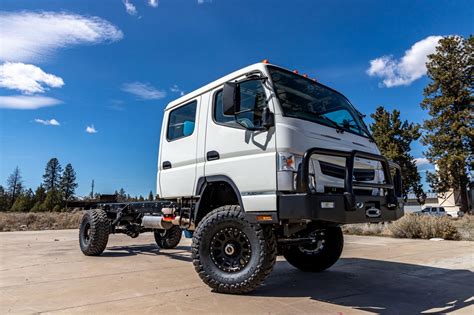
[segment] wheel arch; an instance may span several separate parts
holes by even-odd
[[[236,204],[240,206],[243,211],[244,209],[240,192],[234,182],[228,176],[222,175],[216,175],[212,176],[200,177],[196,186],[196,196],[200,196],[195,208],[194,219],[196,226],[205,215],[214,209],[222,206]]]

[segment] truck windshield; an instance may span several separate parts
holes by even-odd
[[[268,66],[270,73],[284,116],[296,118],[315,122],[370,138],[370,135],[365,124],[362,120],[361,116],[344,96],[333,90],[302,76],[293,73],[276,67]]]

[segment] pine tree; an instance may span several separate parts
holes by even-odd
[[[24,212],[28,212],[33,209],[34,203],[34,195],[33,190],[29,189],[25,191],[16,199],[16,200],[11,209],[11,211]]]
[[[44,211],[60,211],[62,207],[62,201],[63,197],[60,191],[56,189],[52,189],[47,192],[46,197],[44,201],[41,205],[41,210]]]
[[[43,176],[43,181],[44,179],[43,185],[46,190],[47,191],[54,190],[58,190],[60,185],[62,168],[57,158],[53,158],[48,161],[48,162],[45,169],[45,173]]]
[[[9,199],[9,208],[11,208],[18,197],[22,192],[23,190],[23,181],[21,175],[20,169],[17,166],[7,180],[7,191]]]
[[[34,194],[34,205],[32,209],[31,210],[32,212],[43,211],[45,210],[43,206],[42,206],[46,198],[46,191],[42,185],[40,185],[36,190]]]
[[[405,196],[410,192],[414,193],[420,202],[424,200],[424,194],[421,183],[421,179],[414,159],[410,152],[411,143],[419,139],[421,135],[419,130],[420,126],[413,123],[409,123],[406,120],[402,122],[400,118],[400,111],[394,110],[390,114],[384,107],[379,106],[371,116],[375,121],[370,127],[374,138],[381,152],[384,156],[400,165],[402,174],[402,181],[403,185],[402,189]]]
[[[150,191],[148,197],[148,201],[153,201],[154,199],[153,193],[154,192]]]
[[[117,192],[116,190],[115,194],[117,197],[117,201],[120,202],[126,202],[127,200],[127,195],[124,189],[123,188],[119,188],[121,189]]]
[[[467,40],[459,36],[449,36],[440,40],[435,53],[428,56],[427,69],[427,74],[431,81],[424,90],[424,99],[421,104],[422,108],[427,110],[431,118],[425,121],[423,126],[425,131],[422,142],[429,147],[425,154],[428,160],[437,166],[435,173],[429,173],[427,177],[433,190],[439,193],[445,192],[452,188],[460,193],[461,211],[468,211],[468,201],[466,188],[469,182],[468,171],[474,169],[474,157],[473,153],[474,141],[473,115],[472,111],[474,100],[472,93],[474,86],[473,82],[474,56],[474,39],[471,35]]]
[[[7,211],[8,209],[8,197],[7,192],[6,192],[4,187],[0,185],[0,211]]]
[[[62,175],[60,185],[60,189],[66,201],[67,201],[74,197],[75,193],[75,189],[76,189],[78,185],[76,182],[76,174],[71,164],[69,164],[71,163],[67,164]]]

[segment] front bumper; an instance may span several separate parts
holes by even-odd
[[[403,201],[401,194],[401,173],[400,168],[397,164],[390,162],[383,156],[359,151],[344,151],[316,148],[312,148],[305,153],[297,179],[298,194],[279,194],[278,199],[278,218],[282,220],[297,221],[301,220],[324,221],[342,224],[393,221],[403,216]],[[309,170],[309,161],[314,154],[342,157],[346,159],[344,186],[344,192],[336,194],[312,192],[308,184]],[[354,161],[356,157],[380,162],[384,173],[384,183],[371,183],[354,180]],[[374,196],[358,195],[354,192],[354,188],[378,188],[384,191],[383,196]]]

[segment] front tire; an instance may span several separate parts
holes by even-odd
[[[342,252],[344,243],[342,231],[340,227],[331,227],[324,230],[311,233],[315,236],[316,242],[312,244],[290,247],[283,252],[283,255],[288,263],[301,270],[307,272],[320,272],[329,268],[337,262]]]
[[[105,211],[100,209],[93,209],[95,210],[90,210],[85,213],[81,221],[79,232],[79,241],[81,250],[85,256],[98,256],[104,251],[107,245],[110,231],[110,222]]]
[[[276,259],[276,242],[274,234],[270,226],[261,226],[257,224],[249,224],[239,206],[233,205],[218,208],[206,215],[199,224],[193,236],[192,253],[193,263],[197,272],[202,280],[215,291],[222,293],[240,294],[249,292],[253,290],[264,281],[271,271]]]
[[[170,229],[164,230],[155,230],[154,233],[154,237],[157,244],[160,248],[167,249],[172,249],[176,247],[179,243],[182,237],[182,231],[180,227],[175,225],[176,226],[172,226]]]

